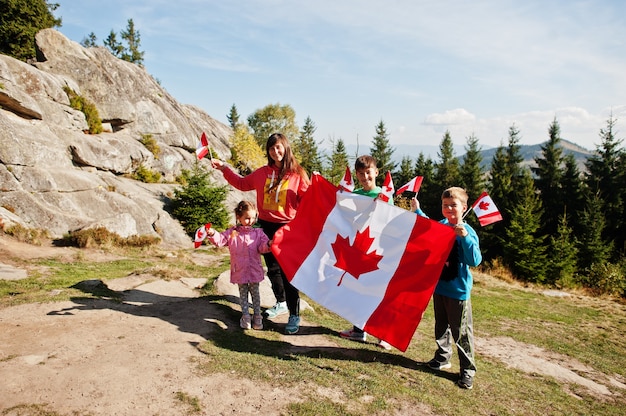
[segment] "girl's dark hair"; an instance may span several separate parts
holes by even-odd
[[[247,200],[241,200],[237,205],[234,210],[236,218],[238,218],[243,214],[248,211],[253,210],[257,211],[255,203],[251,201]]]
[[[285,150],[285,153],[283,159],[283,163],[276,182],[276,187],[285,174],[292,173],[296,173],[307,183],[309,183],[309,176],[296,159],[291,148],[291,146],[286,136],[281,133],[273,133],[268,139],[266,143],[266,154],[269,166],[275,166],[275,161],[271,158],[269,150],[276,144],[281,143]]]

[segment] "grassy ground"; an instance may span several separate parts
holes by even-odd
[[[269,325],[265,331],[230,330],[218,332],[199,347],[206,355],[197,361],[198,370],[207,377],[216,372],[231,374],[286,389],[296,388],[304,399],[289,405],[288,415],[430,414],[435,415],[623,415],[626,407],[626,390],[618,386],[608,386],[613,395],[599,396],[576,384],[566,384],[548,376],[513,369],[505,362],[477,353],[478,370],[474,390],[460,390],[455,383],[457,377],[454,372],[433,372],[419,364],[431,358],[434,349],[432,311],[429,307],[407,352],[383,352],[372,344],[361,344],[341,339],[335,334],[349,325],[342,318],[316,305],[315,312],[306,311],[303,317],[312,328],[307,329],[329,337],[338,347],[294,347],[282,336],[282,325]],[[626,307],[614,301],[588,298],[583,296],[553,297],[543,295],[540,291],[502,284],[487,279],[477,281],[473,294],[473,302],[476,337],[487,343],[495,337],[509,337],[517,342],[537,346],[552,354],[577,361],[626,384]],[[84,280],[119,277],[150,271],[161,278],[210,276],[203,292],[207,300],[237,318],[228,301],[214,294],[212,282],[229,265],[225,261],[210,267],[193,265],[184,254],[178,257],[160,257],[136,251],[114,260],[94,263],[79,256],[74,261],[36,260],[28,266],[40,271],[21,281],[0,281],[0,308],[22,303],[67,300],[81,293],[76,284]],[[92,295],[116,300],[116,294],[104,289]],[[452,369],[459,369],[455,357]]]

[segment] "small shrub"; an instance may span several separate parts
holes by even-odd
[[[159,158],[161,151],[161,150],[159,146],[156,141],[151,134],[143,134],[142,137],[140,141],[146,148],[148,150],[154,155],[156,159],[160,159]]]
[[[133,175],[133,178],[139,181],[146,183],[158,183],[161,179],[161,175],[159,172],[153,171],[145,167],[141,163]]]
[[[595,263],[587,269],[586,273],[580,275],[578,281],[585,287],[589,289],[596,295],[612,295],[622,297],[626,296],[626,277],[624,271],[625,267],[624,265],[625,261],[622,259],[621,264],[607,263]]]
[[[98,227],[94,228],[86,229],[71,232],[63,238],[67,244],[81,248],[106,247],[135,247],[139,248],[152,246],[161,243],[161,238],[154,236],[149,236],[145,235],[141,236],[134,235],[126,238],[123,238],[116,233],[110,231],[104,227]]]
[[[94,104],[89,101],[85,98],[79,95],[69,87],[65,86],[64,91],[70,100],[70,106],[75,109],[81,111],[85,116],[88,126],[90,134],[97,134],[102,132],[102,122],[99,116],[97,109]]]
[[[19,241],[35,245],[40,245],[44,242],[42,241],[50,238],[47,230],[36,229],[32,228],[27,228],[19,224],[18,224],[5,228],[4,231],[5,233],[13,237]]]

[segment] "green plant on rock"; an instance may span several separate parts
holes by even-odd
[[[160,182],[161,178],[161,174],[159,172],[153,171],[140,164],[139,166],[133,175],[133,179],[146,183],[156,183]]]
[[[143,134],[140,140],[140,141],[144,146],[147,150],[148,150],[154,155],[156,159],[159,159],[160,153],[161,155],[161,150],[157,142],[153,137],[151,134]]]
[[[102,132],[102,121],[99,116],[96,106],[84,97],[79,95],[66,85],[63,90],[67,95],[70,101],[70,105],[72,108],[82,112],[85,116],[88,126],[88,130],[90,134],[97,134]]]

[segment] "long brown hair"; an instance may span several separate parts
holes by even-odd
[[[286,136],[281,133],[273,133],[268,139],[266,143],[266,154],[268,161],[268,166],[275,166],[276,164],[270,155],[270,150],[275,144],[279,143],[283,146],[285,151],[281,168],[276,182],[276,186],[286,173],[297,173],[307,184],[310,183],[308,175],[296,159],[291,148],[291,146]]]

